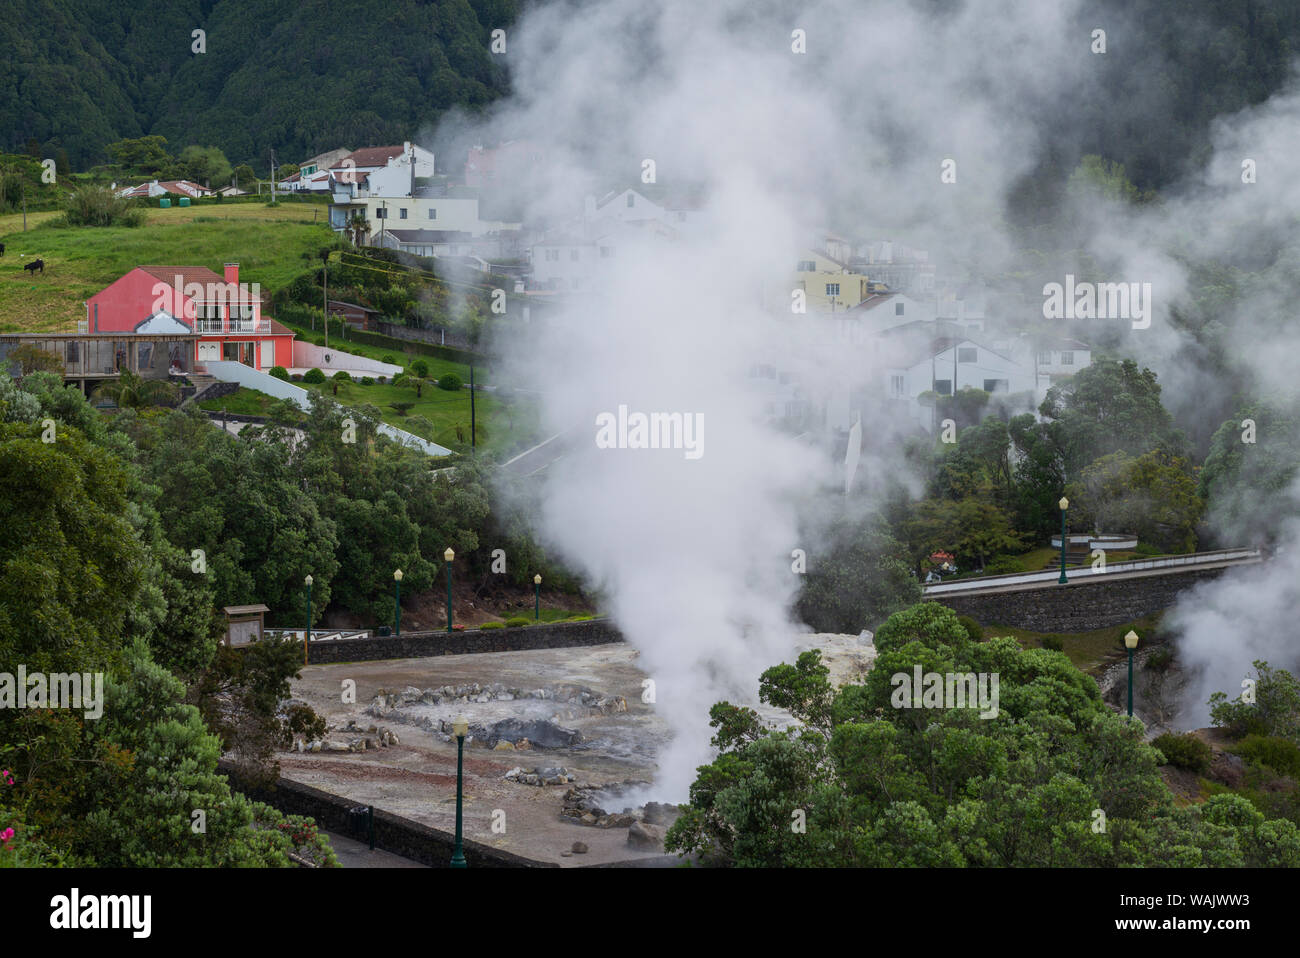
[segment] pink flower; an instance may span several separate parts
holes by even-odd
[[[15,833],[14,829],[11,827],[0,832],[0,842],[8,842],[14,837]]]

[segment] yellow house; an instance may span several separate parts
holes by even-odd
[[[800,254],[787,296],[788,301],[793,302],[793,290],[803,290],[806,312],[839,312],[857,305],[883,288],[882,284],[872,282],[867,275],[853,271],[844,263],[824,251],[807,249]]]

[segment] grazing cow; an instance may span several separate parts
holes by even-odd
[[[44,266],[43,259],[37,259],[24,265],[22,269],[31,271],[33,276],[38,269],[43,274]]]

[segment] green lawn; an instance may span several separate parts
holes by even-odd
[[[418,399],[415,389],[404,385],[377,384],[366,386],[359,382],[339,383],[336,395],[332,381],[314,386],[296,382],[353,407],[368,405],[377,407],[382,421],[449,448],[470,442],[470,392],[464,388],[451,393],[432,386],[424,388]],[[479,447],[486,450],[511,442],[534,422],[535,412],[521,407],[509,416],[495,396],[479,391],[474,398]],[[430,376],[452,371],[466,379],[469,372],[458,364],[430,359]],[[404,416],[393,408],[390,403],[414,403]],[[444,368],[435,371],[435,363]]]
[[[1012,636],[1025,648],[1041,648],[1044,635],[1055,634],[1064,641],[1062,650],[1076,667],[1082,671],[1094,674],[1101,668],[1122,655],[1121,642],[1123,636],[1131,629],[1144,635],[1155,629],[1160,620],[1162,613],[1157,612],[1132,622],[1082,633],[1041,633],[1010,626],[993,624],[983,626],[985,639],[997,636]]]
[[[270,407],[280,400],[261,392],[241,386],[238,391],[227,396],[202,400],[198,403],[199,407],[205,410],[217,412],[225,411],[229,413],[239,415],[262,416],[268,415]]]
[[[0,216],[0,241],[7,245],[6,254],[0,261],[0,332],[75,331],[77,321],[85,319],[84,301],[138,265],[204,265],[220,275],[225,262],[239,262],[241,281],[261,284],[264,297],[312,266],[301,254],[315,252],[333,239],[318,210],[307,204],[270,207],[260,204],[245,204],[148,210],[146,225],[138,228],[70,228],[51,225],[59,213],[29,214],[27,233],[21,231],[21,215]],[[46,261],[44,275],[23,272],[22,264],[38,257]]]

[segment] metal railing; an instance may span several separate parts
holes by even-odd
[[[1076,568],[1067,573],[1072,581],[1154,569],[1170,569],[1227,562],[1259,561],[1263,558],[1260,549],[1242,549],[1221,550],[1187,555],[1106,564],[1103,568],[1082,569]],[[1044,571],[980,577],[923,586],[924,595],[990,590],[1013,585],[1054,582],[1059,578],[1059,568],[1053,567]]]

